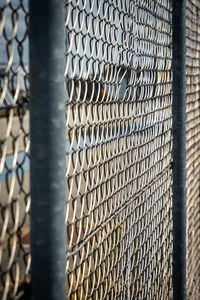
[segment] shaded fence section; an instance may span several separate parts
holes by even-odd
[[[186,286],[188,299],[200,299],[200,216],[200,192],[199,188],[200,174],[200,18],[200,5],[199,1],[187,1],[186,8],[186,78],[186,95],[187,99],[186,106],[186,166],[187,178],[186,182],[187,192],[187,254],[186,258],[187,264],[187,284]]]
[[[80,1],[72,0],[65,3],[66,15],[66,61],[65,70],[66,128],[66,199],[67,203],[66,226],[67,245],[66,270],[67,299],[172,299],[172,253],[173,249],[172,222],[172,27],[172,12],[171,1],[142,1],[119,0],[111,1],[97,0]],[[0,49],[0,77],[1,83],[0,106],[0,275],[0,299],[17,299],[24,293],[30,293],[30,246],[29,211],[30,207],[29,182],[29,93],[28,26],[28,2],[16,0],[4,1],[0,2]],[[198,169],[199,159],[199,46],[198,1],[187,1],[187,121],[186,125],[187,153],[187,293],[193,299],[199,299],[199,173]]]

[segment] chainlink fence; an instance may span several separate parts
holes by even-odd
[[[66,2],[66,158],[67,208],[66,223],[68,249],[66,267],[67,299],[172,299],[172,253],[173,249],[172,222],[172,61],[172,1],[90,0],[72,0]],[[19,299],[24,292],[29,292],[31,258],[30,253],[30,240],[29,217],[30,204],[29,183],[29,81],[28,0],[2,0],[0,4],[0,200],[0,299]],[[199,166],[200,134],[199,115],[200,83],[200,27],[199,18],[200,5],[198,0],[187,0],[186,70],[187,76],[187,167],[187,289],[188,299],[200,299],[199,247],[200,231]]]
[[[186,85],[187,83],[186,92],[187,99],[186,106],[186,162],[187,181],[186,179],[187,195],[187,254],[186,258],[187,264],[187,289],[188,299],[200,299],[200,263],[199,265],[200,257],[200,192],[199,188],[200,174],[200,122],[199,118],[200,114],[200,24],[199,20],[200,14],[200,2],[195,0],[191,0],[187,1],[186,18]]]
[[[67,52],[66,59],[67,91],[68,97],[66,113],[67,118],[67,140],[69,147],[67,154],[67,223],[68,252],[67,271],[67,299],[134,299],[167,298],[170,293],[172,240],[171,203],[171,104],[172,100],[171,89],[172,85],[171,66],[172,51],[171,46],[171,22],[170,5],[166,1],[136,4],[130,1],[89,1],[83,2],[69,1],[67,12]]]
[[[2,0],[0,3],[0,105],[0,299],[13,299],[22,292],[23,283],[29,281],[30,261],[31,263],[29,242],[26,235],[29,231],[29,209],[30,205],[29,184],[29,129],[28,94],[28,26],[28,1],[6,1]]]

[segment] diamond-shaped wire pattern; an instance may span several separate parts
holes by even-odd
[[[198,0],[187,0],[186,19],[186,81],[187,85],[186,92],[187,97],[186,116],[187,119],[186,124],[186,162],[187,179],[186,183],[187,191],[187,299],[200,299],[200,221],[200,192],[199,188],[200,180],[200,101],[200,24],[200,4]]]
[[[172,154],[172,21],[171,1],[117,0],[66,0],[66,154],[67,214],[66,218],[68,251],[66,272],[67,288],[67,299],[172,299],[172,172],[171,168]],[[25,288],[30,276],[29,210],[30,205],[29,186],[29,123],[28,92],[29,88],[28,31],[28,0],[2,0],[0,6],[0,216],[0,299],[16,299]],[[199,233],[199,203],[199,91],[200,27],[198,19],[200,6],[197,0],[187,0],[186,70],[187,74],[187,235],[187,289],[188,299],[199,299]]]
[[[26,235],[29,231],[29,209],[30,205],[29,186],[29,116],[27,103],[28,97],[28,1],[6,1],[2,0],[0,3],[0,299],[13,299],[18,292],[19,288],[25,281],[29,281],[30,259],[30,251],[29,244],[26,240]]]
[[[123,0],[113,1],[72,1],[67,2],[66,30],[67,35],[66,70],[67,108],[66,113],[67,133],[67,234],[68,248],[67,271],[67,289],[68,299],[169,299],[171,294],[172,257],[172,196],[171,187],[172,183],[170,166],[172,141],[171,136],[172,73],[171,64],[172,60],[171,5],[169,1],[127,1]]]

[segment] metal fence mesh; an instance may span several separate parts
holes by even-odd
[[[186,131],[186,159],[187,163],[186,167],[187,173],[187,221],[187,299],[200,299],[200,219],[200,192],[199,188],[200,174],[200,120],[199,122],[200,114],[200,79],[200,24],[199,20],[200,14],[200,3],[196,0],[187,1],[186,18],[186,78],[187,86],[186,90],[187,96],[187,103],[186,112],[187,116]]]
[[[166,299],[170,298],[172,268],[172,211],[171,172],[170,168],[171,156],[171,117],[172,85],[171,62],[172,58],[171,39],[171,6],[169,1],[93,1],[72,1],[67,2],[66,28],[67,32],[66,74],[67,104],[66,116],[67,124],[67,212],[67,235],[68,247],[67,270],[67,299]]]
[[[172,113],[172,24],[171,1],[92,0],[66,1],[66,146],[67,214],[66,218],[68,251],[66,274],[68,299],[172,299],[172,173],[171,169],[172,151],[171,121]],[[28,0],[2,0],[0,4],[0,256],[0,299],[17,299],[29,280],[30,262],[29,231],[29,155],[28,64]],[[199,213],[199,151],[200,147],[199,106],[199,82],[200,26],[198,21],[200,5],[197,0],[187,0],[187,7],[187,122],[186,126],[187,132],[187,289],[188,299],[199,299],[200,274],[199,269],[199,228],[200,224]]]
[[[30,205],[29,188],[29,116],[27,108],[28,88],[28,1],[6,1],[2,0],[0,3],[0,299],[10,299],[14,298],[23,282],[29,280],[30,260],[30,255],[29,242],[25,240],[26,235],[29,230],[29,209]]]

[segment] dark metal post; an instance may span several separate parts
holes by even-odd
[[[184,300],[186,297],[186,67],[185,69],[186,61],[186,0],[174,0],[173,3],[173,79],[173,103],[172,107],[173,111],[173,299],[180,300]]]
[[[64,5],[65,1],[61,0],[52,0],[48,1],[35,0],[29,1],[30,7],[30,110],[31,142],[31,255],[32,259],[31,278],[32,300],[66,300],[66,282],[65,278],[66,256],[65,208],[65,114],[64,91],[64,69],[65,61],[64,48],[65,10]]]

